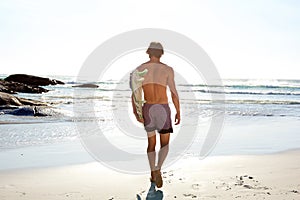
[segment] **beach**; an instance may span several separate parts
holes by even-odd
[[[46,116],[14,115],[4,109],[0,117],[0,199],[10,200],[15,199],[125,199],[145,199],[149,196],[166,199],[300,199],[300,181],[300,137],[299,133],[300,123],[300,84],[299,80],[224,80],[224,86],[208,86],[204,84],[187,84],[178,82],[178,91],[181,98],[182,122],[180,126],[174,126],[174,132],[171,136],[170,150],[163,169],[164,186],[160,189],[151,187],[149,179],[149,169],[146,152],[147,140],[143,127],[135,122],[131,109],[128,80],[115,81],[111,80],[94,82],[100,88],[74,88],[73,86],[84,83],[79,81],[74,77],[53,77],[64,81],[65,85],[46,86],[48,93],[37,94],[17,93],[18,97],[32,99],[49,103]],[[221,127],[219,132],[210,131],[212,122],[216,117],[222,117],[222,123],[216,125]],[[225,95],[226,99],[221,102],[210,99],[212,95]],[[208,136],[216,134],[211,143],[207,143]],[[171,112],[175,111],[171,103]]]
[[[0,0],[1,21],[0,51],[0,200],[193,200],[300,200],[300,32],[300,1],[173,1],[157,1],[145,2],[137,0],[125,1],[20,1]],[[156,131],[156,140],[145,131],[164,128]],[[141,84],[143,88],[142,94],[134,95],[137,91],[135,85]],[[163,179],[163,186],[159,188],[160,184],[159,168]],[[173,132],[163,136],[157,132]]]
[[[175,165],[163,170],[164,186],[160,189],[163,193],[164,199],[265,199],[280,200],[284,199],[291,200],[300,198],[300,150],[293,150],[289,151],[267,155],[222,156],[210,157],[203,160],[195,159],[185,159],[181,160]],[[80,199],[126,200],[133,199],[137,199],[137,193],[143,200],[147,196],[150,184],[148,175],[135,175],[120,173],[106,168],[98,163],[94,162],[92,163],[58,167],[31,169],[8,170],[0,172],[0,198],[5,200],[20,199],[43,199],[48,200],[71,199],[75,200]]]

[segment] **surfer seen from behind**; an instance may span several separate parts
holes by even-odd
[[[161,173],[161,168],[165,159],[166,159],[169,149],[169,145],[170,135],[173,131],[171,117],[171,111],[168,103],[167,90],[168,86],[171,92],[172,101],[176,110],[175,119],[175,125],[179,124],[181,119],[180,116],[180,106],[178,94],[175,85],[173,68],[161,62],[160,59],[164,52],[162,45],[156,42],[151,42],[149,47],[146,52],[149,56],[150,60],[136,68],[137,72],[141,72],[147,69],[147,73],[143,76],[142,88],[145,102],[142,108],[142,119],[138,114],[136,106],[134,102],[134,94],[133,92],[132,101],[133,111],[138,121],[143,123],[148,136],[148,143],[147,152],[151,173],[150,181],[155,183],[158,188],[162,187],[163,183]],[[156,132],[158,132],[160,137],[160,149],[158,153],[158,158],[156,164],[156,154],[155,150],[156,142]]]

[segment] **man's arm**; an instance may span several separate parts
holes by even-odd
[[[168,85],[170,89],[171,93],[172,101],[174,105],[176,110],[175,121],[175,125],[177,125],[179,124],[181,119],[180,112],[180,106],[179,99],[175,84],[174,77],[174,72],[172,68],[169,69],[171,69],[169,74],[168,81]]]
[[[136,107],[134,101],[134,97],[132,93],[131,97],[131,99],[133,110],[133,112],[137,120],[138,121],[142,123],[145,121],[141,118],[140,119],[137,113]]]

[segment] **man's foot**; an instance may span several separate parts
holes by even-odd
[[[154,178],[150,177],[150,181],[151,183],[155,183],[156,181]]]
[[[157,187],[160,188],[162,187],[163,183],[163,182],[160,170],[153,171],[155,172],[155,182]]]

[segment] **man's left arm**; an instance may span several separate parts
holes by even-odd
[[[180,106],[178,93],[176,89],[174,78],[174,72],[172,68],[171,69],[168,79],[168,85],[170,89],[171,93],[172,101],[174,105],[176,110],[175,121],[175,125],[178,125],[180,123],[181,119],[180,110]]]

